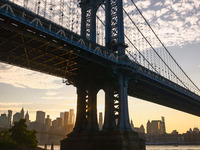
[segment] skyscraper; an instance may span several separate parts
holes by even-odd
[[[161,134],[162,134],[166,133],[165,120],[165,119],[162,115],[161,119],[162,117],[161,126]]]
[[[70,115],[69,124],[74,124],[75,120],[75,118],[74,109],[70,109]]]
[[[61,117],[64,121],[64,112],[60,112],[60,119]]]
[[[69,124],[69,112],[64,112],[64,124],[65,126]]]
[[[147,126],[147,134],[154,135],[158,135],[166,133],[165,128],[165,124],[164,117],[162,117],[162,121],[160,120],[154,120],[150,121],[152,122],[148,121]]]
[[[59,127],[63,125],[63,119],[61,118],[57,118],[57,122]]]
[[[30,122],[29,117],[28,111],[27,110],[25,117],[26,123],[28,126]]]
[[[45,112],[41,111],[37,111],[36,114],[36,122],[43,124],[44,124],[45,116]]]
[[[20,119],[24,119],[24,109],[22,108],[19,114],[19,112],[18,112],[13,115],[13,123],[20,120]]]
[[[21,117],[19,118],[24,119],[24,109],[22,108],[20,113],[21,115]]]
[[[7,124],[7,118],[5,113],[3,114],[1,114],[0,119],[0,128],[6,128]]]
[[[7,123],[7,128],[11,128],[11,124],[12,114],[12,110],[8,110],[8,114]]]
[[[47,115],[47,118],[45,120],[45,125],[48,127],[52,126],[51,125],[51,120],[49,115]]]
[[[21,118],[21,113],[18,112],[14,114],[13,117],[13,123],[19,121]]]
[[[53,120],[52,123],[52,128],[55,129],[58,127],[58,120]]]

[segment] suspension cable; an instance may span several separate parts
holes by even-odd
[[[146,38],[142,32],[140,30],[132,19],[129,15],[125,9],[123,9],[123,10],[130,20],[140,33],[143,37],[145,40],[154,51],[156,54],[162,61],[173,74],[178,78],[177,76],[166,63],[163,59],[162,57],[161,59],[161,57],[158,53]],[[182,84],[188,89],[188,87],[179,79]]]
[[[134,5],[144,20],[154,34],[159,41],[162,46],[163,46],[166,51],[170,56],[176,64],[181,70],[184,74],[195,87],[200,91],[200,90],[196,85],[189,77],[180,66],[170,53],[160,39],[152,28],[148,22],[139,9],[136,5],[133,0],[131,0]]]

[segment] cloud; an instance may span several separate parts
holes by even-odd
[[[155,3],[155,6],[162,6],[164,4],[162,2],[159,2]]]
[[[58,94],[57,92],[55,92],[49,91],[45,93],[47,96],[54,96]]]
[[[62,100],[67,98],[65,97],[61,97],[63,96],[58,97],[60,96],[56,97],[52,97],[48,96],[50,97],[42,97],[42,99],[49,100]]]
[[[24,88],[43,89],[58,89],[64,86],[64,84],[62,83],[60,78],[51,76],[49,75],[33,71],[17,67],[0,63],[0,82],[3,83],[12,85],[15,87]]]
[[[144,9],[148,8],[151,4],[151,2],[150,1],[142,0],[144,1],[141,0],[139,1],[137,1],[136,4],[137,6]]]
[[[185,1],[165,1],[164,3],[160,2],[152,2],[151,5],[147,3],[144,7],[143,5],[144,1],[140,1],[136,0],[136,4],[153,29],[161,40],[167,47],[172,46],[182,46],[187,44],[200,42],[200,2],[195,0]],[[144,22],[142,18],[138,14],[133,7],[130,0],[126,0],[129,5],[124,8],[129,13],[131,17],[146,37],[151,39],[155,39],[155,37],[148,28],[143,26]],[[137,32],[137,30],[125,15],[125,26],[129,28],[125,28],[125,32],[129,38],[135,40],[135,37],[137,37],[136,41],[139,41],[140,37]],[[140,47],[140,42],[135,42],[135,46]],[[136,36],[131,36],[134,35]]]
[[[47,97],[42,97],[42,99],[47,100],[76,100],[76,97],[71,97],[57,96],[45,96]]]

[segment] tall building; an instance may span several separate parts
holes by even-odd
[[[24,119],[24,109],[22,108],[20,112],[15,113],[13,116],[13,123],[20,120],[20,119]]]
[[[74,124],[75,122],[75,118],[74,109],[70,109],[70,113],[69,124]]]
[[[160,125],[161,130],[161,134],[165,134],[166,133],[165,120],[165,119],[162,115],[161,120],[162,118],[161,123],[161,127]]]
[[[64,112],[60,112],[60,117],[62,120],[62,125],[64,125]]]
[[[45,112],[41,111],[37,111],[36,114],[36,122],[43,124],[44,124],[45,118]]]
[[[103,124],[103,113],[101,112],[99,112],[99,130],[102,130]]]
[[[63,126],[63,119],[61,118],[57,118],[57,122],[59,127],[62,126]]]
[[[53,120],[52,123],[52,128],[55,129],[58,127],[58,120]]]
[[[21,117],[19,118],[24,119],[24,109],[22,108],[20,113],[21,115]]]
[[[148,119],[147,126],[146,130],[147,128],[147,134],[151,134],[151,123]]]
[[[19,121],[21,118],[21,113],[18,112],[14,114],[13,117],[13,123]]]
[[[25,116],[26,124],[29,125],[30,123],[28,111],[27,111]]]
[[[64,124],[65,126],[69,124],[69,112],[64,112]]]
[[[12,114],[12,110],[8,110],[7,125],[7,128],[11,128],[11,124]]]
[[[52,126],[51,125],[51,120],[49,115],[47,115],[47,118],[45,120],[45,125],[48,127]]]
[[[0,128],[6,128],[7,126],[7,117],[5,113],[3,114],[1,114],[0,119]]]
[[[61,117],[64,121],[64,112],[60,112],[60,119]]]
[[[159,135],[167,133],[166,132],[165,125],[165,121],[163,116],[162,119],[163,120],[152,120],[151,123],[148,119],[147,126],[147,134],[152,135]]]

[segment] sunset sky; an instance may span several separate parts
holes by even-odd
[[[200,1],[196,0],[171,0],[169,1],[137,0],[136,4],[150,23],[152,27],[182,68],[198,87],[200,87]],[[36,111],[39,110],[45,111],[52,119],[59,117],[60,112],[66,111],[72,108],[76,110],[76,91],[75,87],[65,85],[60,78],[12,66],[6,64],[0,63],[0,114],[5,112],[6,114],[8,109],[13,110],[13,113],[19,112],[23,106],[25,113],[28,109],[31,121],[35,121]],[[192,115],[169,108],[131,97],[129,97],[129,110],[130,118],[133,120],[134,126],[139,127],[142,123],[146,129],[147,120],[160,120],[162,115],[165,117],[167,133],[171,133],[175,129],[181,133],[185,132],[191,128],[197,127],[200,128],[200,118]],[[98,95],[98,111],[103,111],[104,105],[104,92],[100,91]],[[131,10],[131,5],[129,5],[130,0],[124,0],[124,3],[127,10]]]

